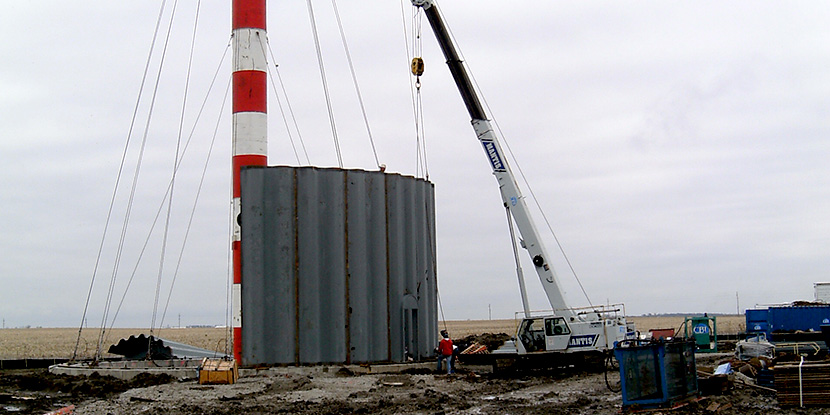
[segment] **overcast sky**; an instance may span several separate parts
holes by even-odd
[[[732,313],[755,305],[813,299],[813,282],[830,281],[830,6],[827,2],[587,1],[442,1],[442,11],[506,139],[566,253],[592,303],[624,303],[628,313]],[[160,6],[160,1],[6,1],[0,24],[0,182],[4,219],[0,234],[0,315],[5,326],[77,326],[81,319]],[[521,307],[507,227],[496,183],[425,19],[422,43],[426,69],[422,85],[428,172],[436,190],[439,282],[443,317],[454,319],[512,318]],[[156,325],[161,316],[217,121],[219,128],[164,324],[225,324],[228,265],[228,211],[230,187],[230,107],[220,108],[230,75],[230,2],[205,1],[201,7],[182,135],[186,140],[207,94],[208,98],[177,178]],[[380,161],[392,172],[419,176],[403,21],[410,23],[411,8],[394,1],[373,0],[338,4]],[[119,303],[172,174],[196,1],[180,0],[151,118],[110,317]],[[269,40],[312,165],[337,166],[305,1],[269,1]],[[345,168],[376,168],[329,1],[314,2]],[[142,141],[172,2],[168,2],[135,125],[119,192],[96,276],[87,318],[89,327],[100,325],[139,149]],[[115,325],[147,328],[152,320],[162,240],[161,226],[154,231]],[[269,84],[269,165],[298,164],[273,91]],[[570,304],[581,307],[589,303],[535,211]],[[531,264],[524,264],[532,309],[549,308]],[[217,68],[220,76],[208,96],[208,87]]]

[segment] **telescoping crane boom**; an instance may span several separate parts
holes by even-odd
[[[525,248],[529,254],[553,311],[551,315],[531,316],[525,303],[526,315],[519,327],[515,344],[517,354],[602,353],[612,350],[615,342],[633,336],[633,327],[627,324],[621,305],[596,306],[580,309],[569,308],[565,300],[554,269],[549,265],[547,252],[515,178],[501,148],[498,138],[475,90],[465,66],[459,56],[434,0],[411,0],[414,6],[422,8],[437,39],[453,78],[469,113],[474,130],[485,151],[499,185],[501,196],[504,204],[519,230]]]

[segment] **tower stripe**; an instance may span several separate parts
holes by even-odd
[[[233,226],[232,245],[233,271],[232,304],[233,350],[234,357],[240,364],[244,364],[242,342],[242,282],[241,227],[238,219],[241,212],[240,193],[240,169],[245,166],[267,166],[267,61],[265,56],[266,0],[232,0],[232,21],[234,58],[233,87],[233,146],[232,169],[233,179],[232,216]]]
[[[267,76],[266,72],[258,70],[245,70],[233,72],[233,113],[248,112],[256,112],[267,113],[267,99],[266,94]]]
[[[232,24],[233,29],[242,28],[255,28],[266,29],[266,0],[233,0],[233,11]]]

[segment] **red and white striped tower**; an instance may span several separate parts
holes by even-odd
[[[265,51],[266,47],[266,0],[232,0],[232,20],[234,60],[233,77],[233,223],[232,253],[233,257],[232,321],[233,333],[233,353],[236,360],[242,364],[242,311],[241,232],[239,216],[241,211],[240,202],[240,168],[244,166],[267,166],[267,98],[266,94],[267,66]]]

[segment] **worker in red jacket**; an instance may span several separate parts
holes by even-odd
[[[449,337],[448,333],[445,329],[440,332],[442,338],[439,343],[438,348],[438,362],[437,369],[440,373],[441,369],[442,361],[446,359],[446,366],[447,374],[452,373],[453,345],[452,341]]]

